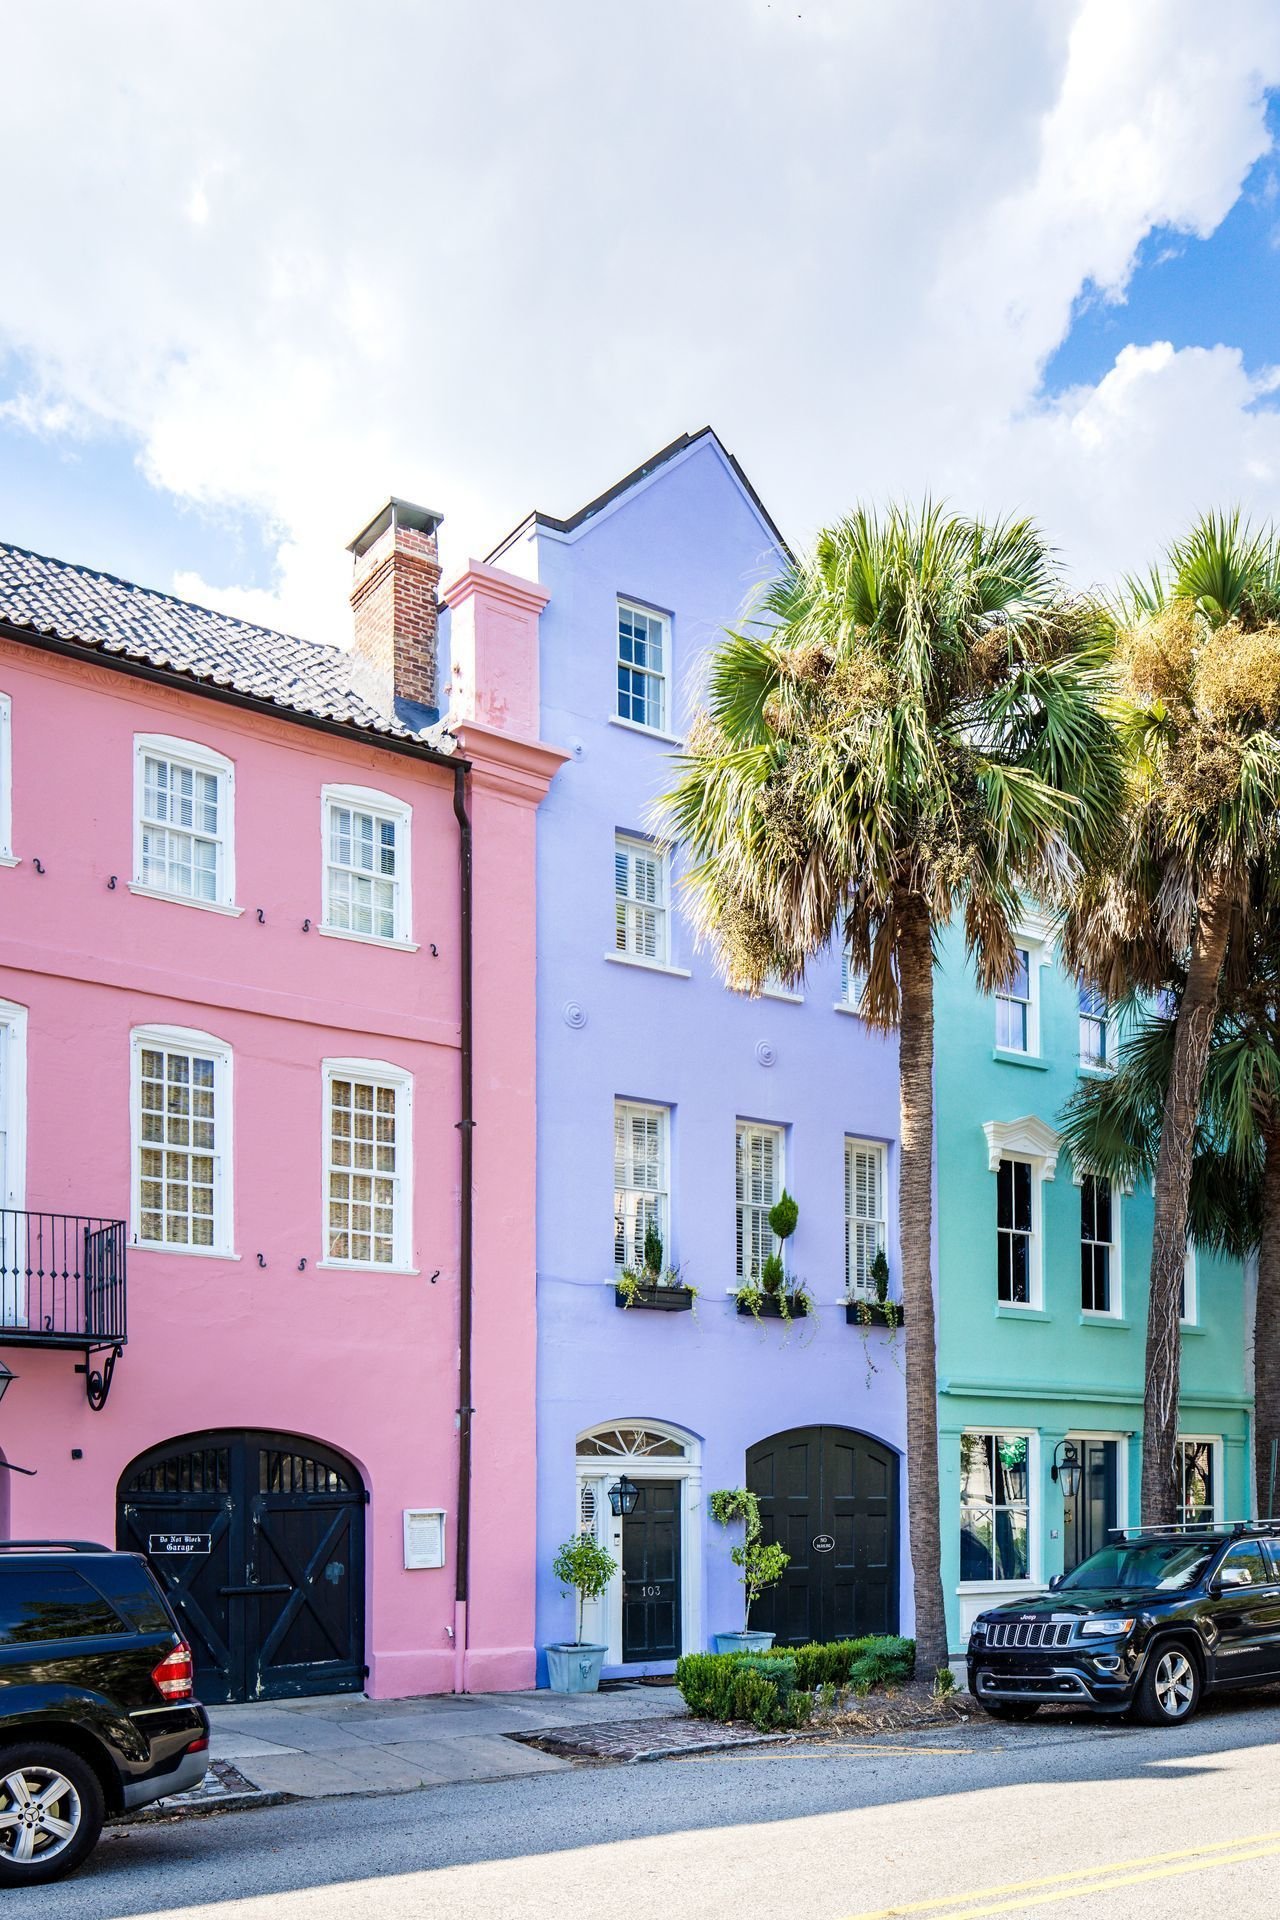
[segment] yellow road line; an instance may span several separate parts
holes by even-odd
[[[770,1751],[728,1749],[711,1753],[678,1755],[672,1756],[684,1763],[713,1763],[727,1759],[765,1761],[777,1759],[817,1759],[836,1754],[845,1755],[856,1754],[863,1757],[900,1757],[924,1754],[950,1756],[970,1756],[976,1751],[969,1748],[953,1748],[823,1743],[818,1745]],[[984,1751],[1005,1750],[985,1748]]]
[[[1146,1856],[1046,1877],[888,1906],[847,1916],[847,1920],[902,1920],[902,1916],[946,1911],[945,1920],[975,1920],[979,1916],[1098,1894],[1144,1881],[1190,1873],[1280,1854],[1280,1833],[1271,1832],[1152,1856]],[[996,1904],[965,1905],[976,1901]]]

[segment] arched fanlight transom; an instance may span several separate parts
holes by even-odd
[[[626,1426],[602,1428],[580,1439],[576,1449],[578,1457],[604,1457],[614,1459],[676,1458],[681,1459],[688,1457],[688,1445],[672,1435],[641,1427]]]

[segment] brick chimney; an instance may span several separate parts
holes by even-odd
[[[379,701],[390,712],[397,701],[432,709],[438,709],[437,664],[437,590],[440,577],[436,533],[443,516],[393,496],[348,546],[355,562],[351,599],[354,616],[354,656],[373,681]]]

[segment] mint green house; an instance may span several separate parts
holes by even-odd
[[[1145,1334],[1152,1211],[1148,1189],[1120,1192],[1076,1174],[1056,1131],[1058,1116],[1082,1075],[1106,1071],[1115,1051],[1115,1023],[1104,1006],[1090,1003],[1057,961],[1046,927],[1031,916],[1021,929],[1018,977],[997,997],[980,994],[957,935],[949,936],[937,976],[937,1207],[938,1351],[943,1580],[952,1650],[963,1649],[971,1620],[985,1607],[1043,1587],[1102,1543],[1107,1528],[1138,1521]],[[1237,1263],[1191,1251],[1185,1280],[1181,1417],[1184,1512],[1189,1517],[1238,1518],[1250,1513],[1250,1407],[1245,1273]]]

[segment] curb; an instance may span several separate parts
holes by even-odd
[[[297,1802],[302,1797],[283,1790],[256,1790],[248,1793],[237,1793],[184,1804],[161,1801],[116,1815],[107,1822],[108,1826],[117,1828],[179,1820],[200,1819],[262,1807],[268,1807]]]

